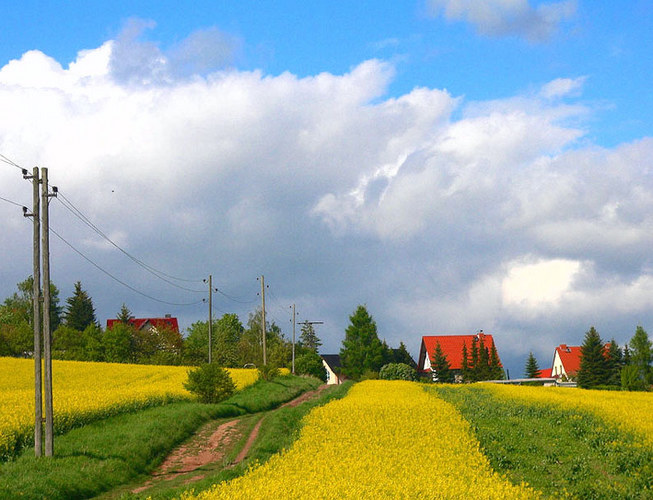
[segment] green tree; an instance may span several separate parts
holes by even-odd
[[[183,384],[186,389],[197,397],[200,402],[213,404],[225,400],[235,392],[236,387],[227,370],[214,363],[209,364],[207,363],[189,371],[187,381]]]
[[[490,354],[490,364],[489,371],[491,380],[503,380],[505,377],[503,368],[500,362],[496,348],[493,342],[492,344]]]
[[[454,383],[454,375],[450,368],[450,364],[440,345],[439,341],[436,345],[432,362],[432,369],[435,375],[434,380],[441,383]]]
[[[66,300],[67,305],[65,315],[66,325],[79,331],[82,331],[91,324],[97,324],[93,303],[88,293],[81,288],[81,282],[75,282],[73,295]]]
[[[132,313],[126,305],[127,304],[123,303],[119,312],[117,315],[118,322],[119,321],[123,323],[128,324],[133,317]]]
[[[0,355],[17,356],[23,356],[33,351],[33,304],[32,300],[33,294],[33,279],[31,276],[16,285],[19,290],[6,299],[0,307]],[[50,321],[51,331],[56,330],[60,324],[61,308],[59,304],[59,291],[55,285],[51,283],[50,288],[51,303],[50,314]]]
[[[525,378],[538,378],[540,374],[540,371],[538,363],[535,357],[531,351],[529,355],[525,366],[524,373]]]
[[[393,349],[393,357],[392,362],[397,363],[401,363],[406,364],[415,368],[417,366],[411,355],[409,353],[404,343],[400,342],[398,349]]]
[[[247,324],[247,328],[243,332],[239,342],[240,366],[251,363],[258,367],[263,366],[263,357],[262,334],[261,322],[262,314],[261,310],[259,309],[250,314]],[[278,325],[266,321],[266,359],[267,363],[279,367],[287,367],[290,365],[292,356],[292,345],[290,341],[286,339]]]
[[[586,332],[584,342],[581,348],[581,356],[580,367],[577,376],[577,382],[579,387],[584,388],[590,388],[601,385],[607,385],[609,376],[608,365],[604,352],[605,348],[600,336],[593,326]]]
[[[463,343],[462,351],[461,364],[461,373],[463,381],[467,382],[471,381],[471,371],[469,365],[469,358],[466,343]]]
[[[637,367],[638,377],[642,382],[644,387],[653,383],[653,374],[651,368],[651,364],[653,360],[652,344],[646,331],[640,326],[637,326],[635,335],[630,341],[630,359],[631,365]]]
[[[134,328],[130,325],[122,323],[116,323],[102,335],[102,348],[107,362],[125,363],[131,361],[133,336]]]
[[[623,364],[623,355],[622,351],[619,347],[614,338],[609,343],[607,355],[608,375],[608,384],[611,385],[617,386],[621,385],[621,371]]]
[[[345,338],[340,353],[343,374],[352,379],[358,379],[366,372],[378,372],[383,364],[383,346],[378,337],[376,323],[368,312],[365,306],[359,305],[355,312],[350,317],[350,323],[345,332]]]
[[[327,377],[327,373],[321,358],[319,354],[316,351],[310,350],[309,351],[295,359],[295,370],[297,375],[307,375],[315,377],[326,383]]]
[[[244,331],[244,327],[236,314],[230,314],[226,313],[216,323],[213,329],[215,336],[213,344],[213,354],[212,359],[221,366],[230,367],[240,367],[240,355],[238,351],[238,346],[242,335]]]
[[[300,343],[302,347],[306,349],[311,350],[317,353],[322,343],[316,333],[313,325],[309,322],[303,322],[300,335]]]
[[[184,340],[183,355],[184,364],[189,365],[199,365],[208,362],[208,321],[197,321],[187,328],[186,332],[187,334]]]
[[[471,355],[471,359],[469,365],[470,381],[475,382],[480,380],[479,375],[479,350],[478,341],[475,336],[472,340]]]
[[[385,380],[402,380],[413,381],[417,379],[416,369],[404,363],[391,363],[383,366],[379,372],[379,378]]]

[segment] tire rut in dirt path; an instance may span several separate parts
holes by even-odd
[[[207,423],[188,441],[174,450],[152,474],[152,478],[141,486],[130,491],[134,493],[141,493],[164,481],[169,481],[180,477],[187,476],[183,483],[187,484],[204,478],[206,474],[193,474],[200,469],[224,461],[227,456],[244,436],[247,425],[247,420],[258,417],[254,415],[246,415],[223,423],[217,426],[215,421]],[[250,430],[245,444],[234,460],[224,467],[233,467],[246,459],[249,452],[257,437],[265,415],[261,415],[254,427]],[[329,386],[325,384],[320,386],[315,390],[305,392],[296,398],[283,404],[279,408],[296,406],[317,396]]]

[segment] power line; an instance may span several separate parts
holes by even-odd
[[[1,196],[0,195],[0,200],[4,201],[13,205],[20,207],[24,207],[26,205],[20,204],[18,203],[5,198]]]
[[[50,226],[50,231],[54,234],[75,252],[99,270],[120,284],[138,294],[155,301],[169,305],[180,306],[188,306],[201,303],[204,299],[189,303],[176,303],[163,300],[156,298],[138,290],[130,285],[121,280],[100,266],[76,248],[53,229]]]
[[[257,299],[249,300],[244,300],[238,299],[227,294],[218,288],[215,288],[216,291],[227,299],[237,303],[246,304],[250,304],[258,301]]]
[[[0,154],[0,161],[1,161],[22,171],[24,170],[23,167],[22,167],[8,158],[2,154]]]
[[[196,290],[182,286],[169,280],[172,279],[187,282],[199,283],[203,280],[193,280],[176,277],[165,273],[147,264],[129,253],[112,240],[89,219],[66,197],[59,191],[59,195],[64,201],[59,200],[62,204],[68,210],[96,233],[125,255],[135,263],[153,275],[171,285],[186,291],[197,293],[204,293],[204,290]]]

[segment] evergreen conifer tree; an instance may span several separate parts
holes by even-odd
[[[312,324],[308,322],[303,322],[300,335],[300,340],[302,347],[308,349],[317,353],[322,343],[318,337]]]
[[[454,375],[450,368],[450,364],[438,341],[434,353],[434,357],[432,361],[432,369],[435,373],[435,377],[437,378],[437,382],[444,383],[453,383],[454,379]]]
[[[504,372],[500,362],[496,348],[493,342],[490,353],[490,373],[491,379],[496,380],[504,380]]]
[[[117,320],[125,324],[129,324],[130,319],[132,319],[132,313],[126,305],[124,302],[121,307],[120,311],[117,316]]]
[[[585,336],[584,342],[581,348],[581,359],[580,368],[577,375],[577,382],[579,387],[584,388],[589,388],[607,384],[609,375],[607,359],[604,353],[605,348],[598,332],[592,326]]]
[[[618,386],[621,384],[621,369],[623,365],[623,355],[622,351],[619,347],[614,338],[609,343],[607,355],[608,375],[608,384]]]
[[[471,381],[471,376],[469,366],[468,352],[467,348],[466,343],[463,343],[462,351],[461,372],[462,377],[464,382],[468,382]]]
[[[469,380],[473,382],[480,380],[479,377],[479,354],[478,341],[476,337],[472,338],[471,356],[471,360],[469,368],[470,378]]]
[[[635,335],[630,341],[630,349],[631,365],[636,366],[638,371],[638,378],[645,387],[653,383],[653,375],[651,365],[653,358],[653,351],[651,342],[646,331],[641,326],[637,326]]]
[[[360,378],[366,371],[378,372],[383,364],[383,346],[378,337],[376,324],[364,305],[359,305],[355,312],[350,317],[350,324],[347,328],[340,352],[340,356],[343,374],[353,379]]]
[[[67,306],[65,315],[66,325],[79,331],[84,331],[86,327],[92,324],[97,324],[94,307],[91,299],[87,292],[81,288],[81,282],[77,281],[74,286],[74,294],[66,300]]]
[[[540,370],[537,361],[531,350],[529,354],[525,367],[525,371],[524,374],[525,378],[538,378],[540,374]]]

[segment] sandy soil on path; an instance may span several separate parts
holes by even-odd
[[[208,465],[222,462],[236,444],[244,436],[244,419],[252,416],[244,416],[221,424],[216,427],[216,422],[210,422],[200,429],[196,435],[171,453],[161,465],[152,474],[152,479],[141,486],[132,490],[131,493],[140,493],[150,488],[160,481],[164,480],[168,481],[182,476],[188,476],[187,480],[183,481],[185,484],[202,479],[205,474],[192,474],[197,470]],[[245,459],[257,437],[263,418],[262,416],[250,432],[246,444],[233,461],[227,466],[232,467]],[[280,406],[280,408],[296,406],[315,397],[328,387],[325,383],[315,390],[306,392],[294,399]]]

